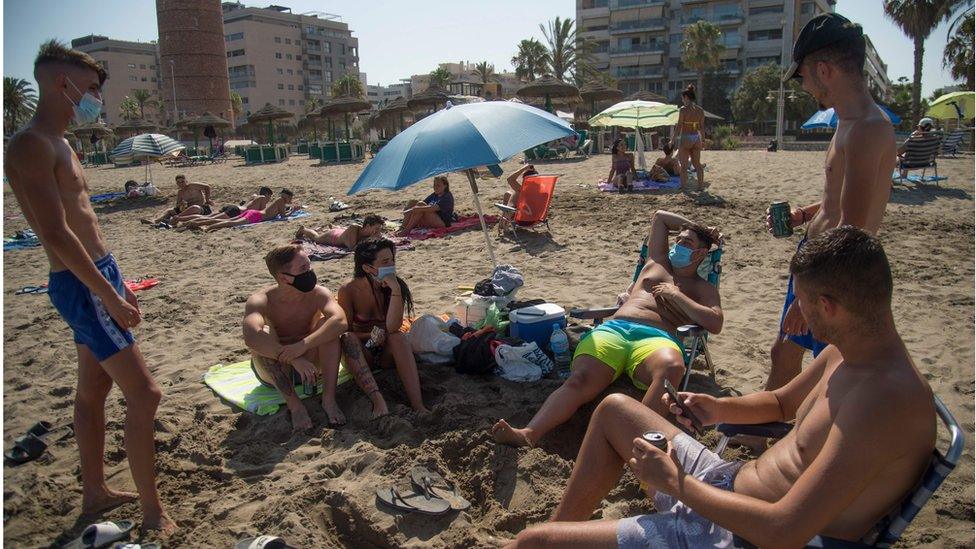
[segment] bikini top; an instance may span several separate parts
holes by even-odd
[[[385,316],[381,318],[368,318],[354,313],[353,320],[355,324],[362,326],[368,326],[370,329],[374,326],[378,326],[382,327],[385,326],[386,320]],[[383,310],[382,306],[374,288],[370,285],[370,291],[379,312]]]

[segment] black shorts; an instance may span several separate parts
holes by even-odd
[[[212,213],[212,209],[210,205],[204,204],[205,205],[201,205],[202,213],[204,215],[209,215]]]

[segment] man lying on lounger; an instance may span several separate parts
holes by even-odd
[[[262,210],[244,210],[239,215],[227,220],[210,224],[204,228],[205,233],[225,228],[257,223],[287,216],[294,211],[291,205],[294,197],[293,192],[288,189],[281,189],[279,198]]]
[[[936,415],[931,388],[913,363],[895,327],[891,309],[892,281],[889,263],[878,240],[860,228],[845,226],[828,230],[811,239],[794,256],[789,266],[802,315],[817,338],[829,344],[800,375],[781,388],[740,397],[715,398],[704,394],[679,393],[679,397],[705,426],[721,422],[754,424],[795,419],[795,428],[754,461],[727,463],[654,411],[623,395],[608,395],[593,415],[564,494],[549,523],[520,532],[515,547],[732,547],[733,533],[759,547],[801,547],[817,534],[853,541],[861,538],[912,489],[930,462],[936,436]],[[617,484],[625,463],[647,488],[658,513],[617,520],[589,521],[595,508]],[[648,431],[660,431],[670,440],[668,454],[643,441],[641,434]],[[688,423],[676,404],[664,399],[683,425]]]
[[[265,256],[267,268],[278,284],[252,293],[246,304],[243,324],[244,340],[252,355],[252,365],[255,374],[264,385],[276,388],[284,398],[290,411],[294,431],[303,431],[312,427],[312,421],[295,390],[295,385],[316,383],[316,378],[321,377],[323,383],[322,404],[331,425],[342,425],[346,420],[335,400],[341,349],[340,340],[347,337],[347,323],[344,311],[326,288],[318,285],[310,260],[300,245],[290,244],[275,248]],[[373,403],[373,417],[387,414],[387,407],[367,364],[362,360],[347,360],[347,367]]]
[[[702,227],[677,214],[659,210],[654,214],[648,240],[648,259],[638,278],[630,287],[626,299],[615,314],[580,340],[572,364],[572,374],[561,387],[551,394],[525,428],[514,429],[502,418],[491,429],[496,442],[519,446],[533,446],[549,431],[568,420],[584,404],[594,399],[625,372],[636,387],[645,391],[644,404],[663,414],[667,411],[661,400],[665,378],[677,387],[684,373],[683,347],[675,335],[677,327],[687,324],[698,324],[711,333],[719,333],[724,323],[718,289],[697,274],[697,270],[713,243],[721,238],[717,229]],[[674,246],[668,246],[669,231],[678,231]]]
[[[155,225],[161,223],[173,225],[195,215],[210,215],[214,204],[211,198],[211,187],[203,183],[188,183],[185,176],[181,174],[175,177],[178,190],[175,207],[167,210],[155,219],[142,218],[141,223]]]

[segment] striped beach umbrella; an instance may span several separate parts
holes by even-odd
[[[646,169],[646,163],[644,155],[644,143],[639,129],[673,125],[678,122],[678,106],[651,101],[644,101],[636,100],[617,103],[594,116],[587,122],[594,127],[605,127],[616,126],[636,129],[636,151],[637,163],[640,168]]]
[[[124,140],[111,151],[110,155],[115,164],[127,164],[135,160],[146,160],[146,181],[152,182],[150,165],[152,160],[169,156],[175,156],[181,150],[185,149],[185,145],[167,136],[160,134],[153,134],[145,133]]]

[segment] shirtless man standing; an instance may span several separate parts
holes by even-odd
[[[631,286],[626,299],[615,314],[581,339],[574,355],[571,376],[550,396],[525,428],[514,429],[502,418],[491,429],[496,442],[517,446],[534,446],[542,436],[571,418],[579,407],[595,398],[625,371],[637,388],[646,391],[642,403],[664,415],[668,409],[662,402],[665,378],[678,387],[685,370],[682,344],[675,335],[678,327],[687,324],[698,324],[711,333],[718,334],[724,324],[718,289],[698,274],[697,270],[713,243],[722,237],[715,228],[706,229],[677,214],[659,210],[654,214],[648,240],[648,259],[638,278]],[[669,231],[679,231],[673,246],[668,245]]]
[[[834,108],[838,117],[838,125],[827,152],[825,168],[825,185],[822,201],[791,211],[791,223],[795,228],[809,222],[803,243],[831,228],[852,224],[875,235],[880,227],[891,189],[891,174],[895,166],[896,148],[892,124],[870,95],[862,74],[865,57],[865,41],[861,27],[834,12],[813,18],[798,35],[793,51],[793,62],[783,79],[800,78],[802,87],[816,99],[821,109]],[[799,374],[805,349],[813,351],[815,357],[827,345],[812,336],[797,306],[793,302],[794,291],[792,278],[788,284],[779,331],[771,350],[771,372],[765,389],[772,390],[784,385]],[[767,211],[767,227],[772,230]]]
[[[7,149],[5,172],[25,218],[38,237],[50,262],[49,298],[73,331],[79,365],[73,425],[80,454],[83,515],[97,515],[108,509],[136,499],[136,495],[109,489],[104,472],[105,402],[114,382],[120,387],[126,401],[125,448],[143,514],[142,530],[159,529],[166,537],[178,527],[162,508],[155,482],[154,419],[161,394],[129,329],[139,324],[141,315],[135,295],[126,288],[119,268],[106,243],[89,200],[89,189],[81,164],[62,135],[73,118],[78,125],[96,121],[101,109],[101,86],[108,74],[87,54],[72,50],[53,40],[42,45],[33,70],[41,93],[36,113],[30,123],[12,138]]]
[[[181,174],[175,177],[178,190],[175,207],[167,210],[155,219],[142,218],[141,223],[154,225],[160,223],[165,223],[173,225],[197,215],[210,215],[214,204],[211,198],[211,187],[203,183],[188,183],[185,176]]]
[[[257,291],[247,300],[243,324],[244,340],[252,355],[252,368],[263,385],[276,388],[284,398],[292,417],[293,430],[299,432],[312,428],[312,421],[295,390],[295,385],[316,383],[316,377],[320,375],[323,381],[322,404],[332,426],[343,425],[346,420],[335,400],[341,351],[340,342],[346,335],[347,323],[344,311],[326,288],[319,286],[309,258],[300,245],[291,244],[275,248],[265,256],[266,266],[278,285]],[[347,360],[347,366],[362,389],[372,401],[374,418],[387,413],[387,406],[367,364],[362,360]]]
[[[933,394],[922,374],[916,369],[896,329],[891,309],[892,281],[889,263],[878,240],[859,228],[847,226],[822,232],[794,255],[790,267],[802,313],[818,338],[830,344],[805,371],[781,388],[740,397],[715,398],[705,394],[679,393],[679,397],[706,426],[720,422],[753,424],[796,419],[792,430],[753,462],[726,462],[656,413],[624,395],[609,395],[594,412],[563,497],[548,523],[520,532],[515,547],[732,547],[733,533],[759,547],[801,547],[817,534],[857,542],[917,484],[931,459],[936,437],[936,415]],[[618,484],[625,463],[647,488],[658,513],[615,520],[589,521],[596,506]],[[667,454],[646,442],[641,435],[648,431],[660,431],[670,440]],[[677,405],[664,398],[681,423],[688,424]]]

